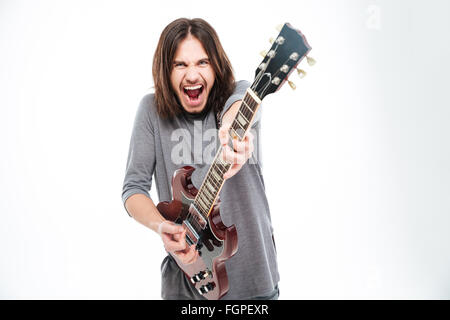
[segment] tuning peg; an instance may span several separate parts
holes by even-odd
[[[296,88],[296,87],[295,83],[289,80],[288,79],[288,83],[293,90],[297,89]]]
[[[283,27],[282,23],[281,25],[280,23],[279,25],[277,25],[276,29],[278,32],[282,32],[281,31]]]
[[[266,57],[267,53],[267,52],[268,51],[264,50],[260,52],[260,54],[262,57]]]
[[[297,68],[298,75],[301,79],[304,78],[307,74],[304,70]]]
[[[307,59],[307,63],[311,66],[312,66],[316,63],[315,59],[312,58],[308,56],[306,57]]]
[[[269,40],[269,41],[272,45],[274,41],[274,39],[272,36]]]

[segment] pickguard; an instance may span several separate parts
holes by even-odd
[[[207,219],[208,223],[205,229],[201,232],[201,236],[199,242],[200,246],[196,247],[199,253],[207,268],[212,271],[214,259],[222,254],[224,249],[223,242],[225,241],[221,241],[213,231],[209,224],[211,220]],[[188,214],[190,205],[194,203],[194,199],[185,195],[182,191],[181,193],[182,211],[181,217],[185,218]],[[176,221],[176,223],[182,223],[182,221]],[[208,245],[204,242],[208,241]]]

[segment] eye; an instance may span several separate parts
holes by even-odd
[[[208,60],[204,59],[206,60],[202,60],[198,63],[201,65],[208,65],[209,64],[209,60]]]
[[[174,67],[182,67],[186,65],[182,62],[175,62],[174,65]]]

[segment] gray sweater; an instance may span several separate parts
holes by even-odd
[[[153,200],[156,205],[160,201],[171,201],[171,181],[174,171],[182,166],[189,165],[196,168],[192,175],[192,181],[195,187],[199,188],[220,143],[217,136],[217,127],[213,111],[197,116],[183,113],[171,120],[164,120],[157,115],[153,94],[147,94],[141,101],[136,114],[130,145],[123,188],[122,198],[124,203],[131,195],[139,193],[150,197],[149,192],[154,180],[157,187],[158,201]],[[261,296],[268,296],[273,292],[279,280],[274,241],[269,208],[265,193],[264,182],[261,170],[261,151],[259,140],[261,108],[260,107],[252,125],[255,148],[253,155],[236,175],[225,181],[219,196],[221,201],[220,211],[222,220],[226,226],[235,225],[238,233],[238,252],[226,262],[230,290],[222,299],[248,299]],[[162,298],[167,299],[202,299],[169,256],[162,262]],[[235,101],[242,99],[250,83],[244,81],[238,81],[234,92],[227,101],[222,112],[221,117]]]

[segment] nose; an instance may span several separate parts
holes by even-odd
[[[196,67],[192,65],[188,67],[186,71],[185,78],[186,81],[191,83],[195,83],[199,82],[200,79],[200,75]]]

